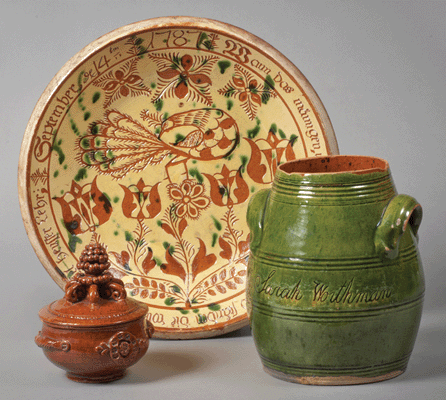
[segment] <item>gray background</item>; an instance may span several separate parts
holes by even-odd
[[[220,399],[232,398],[263,399],[301,398],[362,399],[442,399],[446,398],[445,226],[446,187],[445,183],[446,67],[446,3],[429,1],[250,1],[246,0],[196,1],[17,1],[4,1],[0,1],[0,122],[2,185],[0,190],[1,268],[2,273],[0,339],[0,398],[11,399],[46,398],[69,399],[98,396],[109,399],[123,397],[135,399],[156,396],[161,399],[184,397]],[[26,236],[19,209],[16,181],[19,150],[26,124],[39,97],[51,79],[68,59],[96,38],[118,27],[144,19],[171,15],[185,15],[212,18],[238,26],[262,38],[288,57],[305,75],[318,93],[332,120],[341,153],[373,155],[388,159],[399,192],[414,195],[424,208],[424,219],[420,229],[420,247],[426,278],[425,309],[418,338],[407,372],[394,380],[370,385],[335,388],[302,386],[280,381],[263,372],[248,327],[221,338],[190,341],[152,341],[148,354],[122,381],[105,385],[83,385],[70,382],[61,371],[48,362],[32,340],[41,326],[37,313],[41,307],[62,296],[62,292],[40,264]]]

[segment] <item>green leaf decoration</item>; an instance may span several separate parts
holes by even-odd
[[[181,293],[181,291],[180,287],[176,285],[172,285],[171,288],[174,293]]]
[[[168,297],[164,302],[167,306],[172,306],[174,303],[175,305],[176,299],[172,297]]]
[[[208,307],[211,311],[218,311],[222,308],[221,307],[220,305],[215,303],[211,303]]]
[[[224,74],[229,67],[230,67],[231,63],[227,60],[222,60],[218,62],[218,65],[220,69],[221,74]]]

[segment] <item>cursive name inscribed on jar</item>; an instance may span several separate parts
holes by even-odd
[[[275,296],[284,299],[294,300],[297,301],[301,300],[303,296],[300,289],[301,281],[300,279],[294,286],[286,286],[274,285],[270,284],[271,279],[272,279],[276,272],[275,270],[272,270],[266,279],[262,281],[259,275],[256,279],[256,290],[259,294],[264,293],[269,296]]]
[[[354,279],[344,283],[339,287],[331,291],[329,285],[315,281],[314,284],[313,302],[317,303],[353,304],[366,303],[382,300],[385,300],[391,297],[392,293],[390,289],[381,288],[376,290],[362,291],[354,289]]]
[[[304,285],[302,279],[297,280],[293,285],[276,284],[272,282],[273,278],[277,270],[272,270],[265,280],[258,275],[255,281],[255,291],[259,294],[263,294],[267,296],[296,301],[305,300],[312,301],[312,305],[325,304],[352,304],[369,303],[388,300],[392,295],[391,289],[387,288],[382,288],[366,290],[359,289],[355,287],[355,279],[353,278],[339,286],[334,287],[328,284],[316,281],[313,282],[313,286],[310,291],[311,285]]]

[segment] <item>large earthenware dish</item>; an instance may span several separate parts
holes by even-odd
[[[245,297],[246,264],[249,255],[246,210],[251,194],[271,184],[277,164],[297,158],[337,153],[337,145],[331,124],[323,106],[310,84],[293,64],[264,41],[238,28],[212,20],[183,17],[150,19],[121,28],[98,39],[75,55],[52,80],[35,107],[24,136],[19,167],[19,187],[22,215],[31,242],[40,260],[53,279],[62,287],[74,272],[82,248],[93,239],[107,243],[113,274],[124,281],[129,295],[149,306],[147,317],[155,326],[155,338],[196,338],[213,336],[234,330],[247,324]]]

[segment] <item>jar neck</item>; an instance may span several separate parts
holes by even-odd
[[[272,197],[281,197],[283,201],[294,203],[306,203],[310,201],[316,202],[320,201],[326,204],[345,202],[354,204],[372,201],[390,200],[396,193],[388,164],[383,160],[370,157],[350,156],[328,156],[294,161],[281,165],[277,170],[272,188]]]

